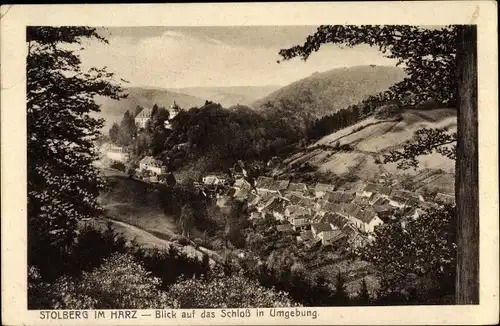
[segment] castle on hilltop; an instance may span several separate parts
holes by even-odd
[[[151,118],[152,114],[152,109],[143,109],[135,118],[135,122],[138,128],[145,128],[147,123]],[[169,112],[169,119],[165,121],[165,128],[170,129],[171,129],[171,125],[170,121],[179,113],[181,109],[175,101],[173,103],[167,111]]]

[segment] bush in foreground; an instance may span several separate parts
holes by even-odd
[[[31,302],[38,307],[57,309],[144,309],[167,308],[174,306],[166,294],[160,290],[161,279],[151,276],[149,272],[129,254],[114,253],[110,258],[106,259],[102,265],[90,272],[84,272],[80,278],[73,278],[65,276],[58,279],[53,283],[37,282],[37,274],[36,269],[30,269],[30,285],[29,290],[32,297],[37,302]]]
[[[168,293],[170,298],[178,304],[177,308],[244,308],[267,307],[291,307],[300,305],[293,302],[285,292],[281,292],[263,287],[255,280],[250,279],[240,274],[235,274],[227,276],[222,272],[213,274],[207,279],[187,279],[174,284]]]

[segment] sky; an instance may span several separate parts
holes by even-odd
[[[340,67],[374,64],[395,66],[395,61],[384,57],[377,49],[365,45],[345,50],[333,45],[324,46],[317,52],[311,55],[306,62],[298,58],[277,63],[279,50],[303,43],[307,36],[315,32],[317,26],[240,26],[234,27],[213,26],[207,27],[118,27],[99,29],[99,33],[108,39],[109,45],[95,40],[84,42],[85,49],[80,52],[82,63],[84,68],[105,66],[119,77],[129,81],[129,86],[172,88],[210,86],[249,86],[286,85],[317,72],[321,72]]]

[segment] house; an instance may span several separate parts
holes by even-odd
[[[311,214],[311,211],[308,209],[301,206],[295,205],[288,205],[285,210],[284,215],[288,218],[290,218],[292,216],[296,216],[307,215]]]
[[[231,198],[227,196],[222,196],[216,199],[216,205],[221,208],[228,207],[230,206],[231,202]]]
[[[384,185],[380,185],[377,187],[377,191],[382,197],[387,198],[391,195],[392,191],[391,187]]]
[[[332,229],[331,225],[328,223],[313,223],[315,224],[311,224],[311,230],[314,236],[317,237],[320,233],[328,231],[331,231]]]
[[[286,196],[286,198],[288,201],[290,205],[299,205],[299,204],[302,200],[303,197],[297,194],[290,194]]]
[[[377,192],[380,196],[384,197],[388,197],[391,193],[392,192],[391,188],[382,184],[380,184],[368,183],[365,188],[361,191],[357,193],[359,197],[372,198]]]
[[[256,195],[250,192],[249,192],[247,196],[248,196],[248,206],[251,207],[256,207],[258,204],[262,199],[263,198],[258,195]],[[238,191],[243,191],[248,192],[248,190],[244,189],[242,189]],[[250,200],[250,194],[253,195]]]
[[[380,205],[388,205],[389,203],[389,199],[380,194],[377,193],[374,197],[373,200],[370,200],[369,204],[373,206]]]
[[[250,202],[249,197],[251,193],[250,190],[246,189],[239,189],[241,190],[236,190],[233,196],[233,198],[237,199],[238,200],[246,200],[249,202]]]
[[[300,235],[296,238],[298,242],[304,242],[309,241],[314,239],[314,236],[311,230],[308,230],[300,232]]]
[[[284,224],[278,225],[276,227],[277,231],[281,233],[292,233],[293,231],[292,225],[287,223],[288,224]]]
[[[360,197],[371,198],[372,195],[376,192],[377,192],[377,185],[372,183],[368,183],[361,193]]]
[[[356,249],[361,248],[366,246],[369,242],[368,238],[358,233],[353,233],[349,238],[348,242],[350,246],[352,249]]]
[[[238,180],[237,178],[233,185],[233,189],[234,188],[238,190],[243,189],[248,189],[248,190],[252,188],[251,184],[246,180],[243,178],[239,178]]]
[[[262,207],[258,207],[257,209],[265,214],[268,213],[272,215],[276,220],[284,220],[285,218],[285,208],[286,202],[282,199],[276,196],[268,200]]]
[[[311,225],[311,230],[315,238],[319,238],[321,241],[323,245],[328,245],[332,243],[334,239],[336,240],[340,239],[343,235],[341,230],[332,228],[330,224],[326,223],[317,223]]]
[[[374,193],[372,197],[368,199],[368,203],[369,205],[373,205],[378,202],[380,202],[387,201],[387,200],[384,196],[377,192],[378,193]]]
[[[220,185],[224,184],[227,180],[227,179],[224,175],[220,174],[208,174],[210,175],[203,176],[202,180],[203,184],[208,185]]]
[[[128,161],[130,157],[128,153],[126,152],[124,148],[116,146],[110,146],[106,151],[106,157],[111,160],[113,161],[124,162]]]
[[[419,205],[420,202],[419,199],[418,199],[414,197],[410,197],[410,199],[409,197],[405,203],[405,207],[413,207]]]
[[[415,219],[413,220],[417,219],[424,214],[425,214],[425,211],[418,207],[413,207],[408,211],[407,211],[405,215],[410,218]]]
[[[310,209],[314,208],[315,204],[315,203],[314,199],[306,197],[300,197],[299,201],[297,203],[298,206],[302,206],[302,207]]]
[[[304,241],[304,244],[307,249],[311,249],[315,247],[318,249],[321,243],[321,239],[317,238],[313,238],[313,239],[306,241]]]
[[[307,185],[304,183],[294,183],[290,182],[289,181],[288,186],[285,191],[287,193],[296,193],[303,194],[307,192],[308,190]]]
[[[155,174],[161,174],[165,172],[165,168],[162,161],[154,159],[152,156],[145,156],[139,163],[139,171],[148,171]]]
[[[412,192],[404,190],[393,190],[389,198],[389,204],[394,207],[401,208],[415,206],[420,204],[418,203],[422,203],[425,201],[422,195]]]
[[[436,196],[434,201],[439,204],[451,205],[455,204],[455,196],[450,194],[438,193]]]
[[[378,217],[376,212],[373,210],[366,209],[358,214],[355,218],[356,220],[361,222],[361,227],[357,227],[359,228],[363,231],[369,233],[374,232],[375,228],[376,227],[383,224],[384,222]]]
[[[351,204],[347,204],[344,209],[344,212],[339,212],[339,214],[344,216],[348,218],[355,223],[356,216],[362,211],[362,207],[354,203],[349,203]]]
[[[267,177],[263,176],[259,176],[256,181],[255,185],[255,189],[256,187],[258,193],[277,193],[286,189],[287,189],[289,182],[289,180],[275,180],[272,178]]]
[[[319,233],[321,234],[319,236],[322,241],[323,246],[324,245],[330,245],[348,236],[341,230],[336,229],[332,229],[331,231]]]
[[[136,124],[139,129],[144,128],[145,128],[147,123],[151,118],[152,114],[152,110],[150,109],[144,109],[138,113],[134,119]]]
[[[418,206],[424,210],[434,209],[439,207],[439,205],[435,203],[431,202],[420,202]]]
[[[326,203],[319,211],[324,214],[329,213],[335,213],[343,215],[345,215],[345,210],[348,204],[342,203]]]
[[[260,219],[262,218],[262,214],[260,212],[256,211],[252,211],[250,214],[250,215],[249,219],[251,220]]]
[[[317,183],[314,188],[314,194],[316,198],[322,198],[328,193],[333,191],[334,189],[334,185],[321,183]]]
[[[405,207],[405,204],[407,200],[407,198],[400,196],[399,197],[396,193],[395,195],[391,195],[389,198],[389,205],[400,209]]]
[[[425,200],[422,194],[406,190],[395,190],[396,193],[400,194],[400,196],[405,197],[409,199],[411,198],[415,199],[420,202],[424,202]]]
[[[368,208],[363,209],[359,206],[355,204],[349,204],[346,210],[346,214],[348,219],[353,222],[356,227],[361,230],[365,232],[373,232],[376,226],[383,224],[383,221],[379,218],[375,209],[371,207],[366,207]]]
[[[365,197],[355,197],[352,203],[354,203],[361,206],[366,206],[370,205],[370,201],[369,198]]]
[[[334,229],[342,229],[345,225],[351,223],[348,219],[343,217],[338,214],[334,213],[328,213],[321,217],[321,218],[318,223],[325,223],[330,224],[331,228]]]
[[[303,216],[293,216],[290,218],[290,222],[292,226],[295,231],[305,230],[305,229],[309,228],[310,224],[310,220],[308,216],[301,215]]]
[[[334,203],[348,203],[352,201],[355,197],[355,194],[341,191],[333,191],[335,192],[330,192],[326,194],[324,198],[328,201]]]
[[[394,209],[393,207],[387,204],[383,204],[385,205],[374,205],[372,206],[376,213],[382,220],[387,220]]]

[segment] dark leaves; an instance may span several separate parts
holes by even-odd
[[[96,38],[105,42],[96,32],[95,28],[79,27],[27,27],[27,39],[29,50],[27,61],[27,119],[28,179],[28,209],[30,242],[35,246],[40,243],[48,243],[63,249],[71,246],[77,233],[77,222],[83,218],[95,217],[102,212],[96,200],[103,183],[96,168],[92,164],[97,157],[94,144],[104,120],[91,117],[90,113],[99,111],[99,106],[93,101],[96,95],[106,96],[116,99],[122,97],[120,86],[113,84],[113,74],[101,69],[93,68],[86,72],[81,71],[79,57],[71,51],[60,47],[61,43],[79,43],[84,38]]]
[[[400,169],[417,168],[418,166],[418,157],[436,152],[450,159],[455,159],[456,153],[456,147],[457,133],[448,133],[447,128],[438,128],[434,129],[424,128],[415,132],[413,139],[404,145],[402,150],[396,150],[384,155],[384,163],[397,162]]]
[[[295,57],[300,57],[305,60],[314,52],[318,51],[323,44],[335,44],[341,46],[352,47],[362,44],[367,44],[373,47],[377,47],[386,57],[398,60],[398,65],[402,65],[409,77],[403,81],[390,88],[383,96],[384,101],[399,99],[405,99],[408,95],[412,95],[412,103],[424,101],[431,97],[444,104],[453,105],[456,95],[455,59],[456,51],[456,29],[453,25],[437,29],[427,29],[415,26],[401,25],[382,25],[378,26],[368,25],[323,25],[318,28],[315,34],[308,36],[304,44],[280,50],[279,54],[285,61]]]

